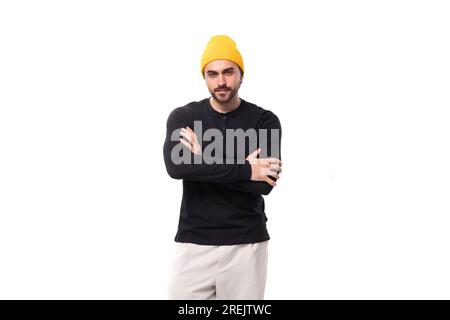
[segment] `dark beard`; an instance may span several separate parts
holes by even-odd
[[[211,94],[215,100],[221,103],[227,103],[233,99],[236,95],[239,89],[239,87],[238,87],[234,89],[230,90],[232,91],[228,91],[229,93],[229,98],[225,100],[221,99],[223,98],[218,97],[214,91],[210,91]]]

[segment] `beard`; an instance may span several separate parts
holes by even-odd
[[[221,88],[219,89],[224,89],[228,91],[222,92],[216,92],[217,89],[213,90],[210,90],[210,94],[212,95],[215,100],[221,103],[226,103],[232,100],[236,95],[240,87],[239,85],[238,87],[234,88],[228,88],[230,87],[225,88]]]

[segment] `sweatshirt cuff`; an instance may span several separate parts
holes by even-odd
[[[246,181],[251,180],[252,172],[251,165],[249,161],[247,160],[245,160],[245,164],[242,164],[241,167],[240,176]]]

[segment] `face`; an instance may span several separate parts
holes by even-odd
[[[238,66],[235,63],[228,60],[215,60],[206,65],[204,70],[205,80],[209,91],[214,98],[216,100],[221,103],[226,103],[236,96],[240,87],[243,77]]]

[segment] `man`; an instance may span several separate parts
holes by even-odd
[[[263,195],[268,195],[276,184],[282,165],[280,156],[281,126],[278,117],[272,112],[239,98],[238,92],[243,80],[244,70],[243,59],[233,40],[226,35],[218,35],[211,38],[201,58],[201,70],[211,97],[174,109],[168,117],[166,137],[163,150],[167,172],[173,179],[183,179],[183,192],[178,229],[175,239],[176,251],[169,289],[169,299],[263,299],[266,281],[269,235],[267,231]]]

